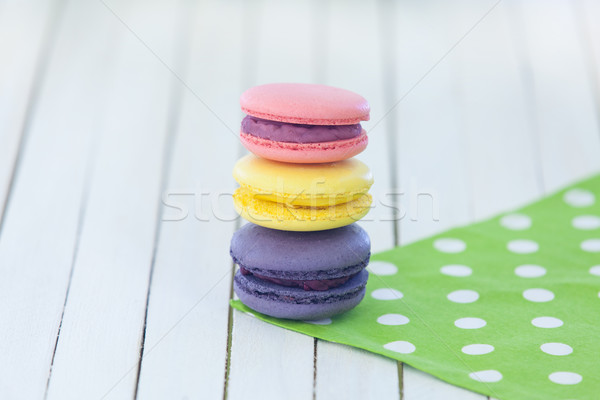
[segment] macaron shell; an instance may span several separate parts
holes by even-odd
[[[318,164],[296,164],[286,163],[269,160],[253,155],[247,155],[239,160],[234,167],[233,175],[235,179],[242,187],[253,193],[257,199],[284,203],[296,206],[307,206],[318,207],[335,205],[351,201],[366,194],[373,183],[373,176],[368,166],[355,158],[334,163]]]
[[[237,212],[245,219],[255,224],[274,229],[294,231],[316,231],[336,228],[349,225],[361,219],[369,212],[372,199],[371,194],[365,194],[357,199],[349,202],[328,207],[297,207],[256,198],[252,192],[242,187],[237,189],[233,194],[234,206]]]
[[[279,142],[261,138],[247,134],[243,132],[240,133],[240,140],[246,149],[258,156],[271,160],[292,163],[327,163],[345,160],[361,153],[367,146],[368,142],[368,138],[364,130],[360,136],[349,139],[317,143],[301,143]]]
[[[367,265],[370,255],[370,240],[366,231],[357,224],[353,224],[335,229],[321,231],[307,232],[287,231],[271,229],[249,223],[241,227],[233,236],[231,242],[230,253],[235,263],[255,274],[281,279],[296,280],[317,280],[338,278],[355,274]]]
[[[326,291],[308,291],[298,288],[285,287],[261,280],[252,276],[244,276],[238,271],[234,278],[234,291],[245,305],[256,311],[269,316],[298,320],[314,320],[331,317],[354,308],[364,298],[368,276],[368,272],[364,270],[343,285]]]
[[[323,85],[295,83],[272,83],[253,87],[244,92],[240,98],[240,104],[243,111],[248,114],[259,118],[290,123],[318,125],[349,125],[369,120],[370,107],[368,103],[362,96],[347,90]]]

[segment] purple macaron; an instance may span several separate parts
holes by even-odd
[[[264,314],[281,318],[308,320],[325,318],[348,310],[356,306],[364,296],[368,274],[365,269],[370,257],[370,241],[366,232],[356,224],[330,230],[305,232],[275,230],[248,223],[235,233],[232,239],[230,253],[234,261],[240,268],[234,278],[234,289],[241,301],[249,307]]]

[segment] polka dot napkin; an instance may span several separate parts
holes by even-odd
[[[356,309],[334,318],[310,323],[276,319],[258,314],[237,301],[232,302],[233,307],[253,314],[264,321],[322,339],[358,347],[404,362],[453,384],[501,399],[600,399],[600,174],[517,211],[504,214],[483,222],[452,230],[422,241],[374,255],[369,266],[370,274],[365,299]]]

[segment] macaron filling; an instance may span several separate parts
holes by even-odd
[[[247,293],[256,298],[269,300],[279,302],[297,304],[318,304],[323,305],[329,303],[335,303],[349,299],[354,298],[364,292],[368,277],[368,273],[364,270],[349,279],[345,284],[327,291],[305,291],[298,288],[291,287],[287,288],[270,282],[261,280],[251,275],[244,275],[239,272],[234,275],[234,288],[240,297],[244,294],[240,292]],[[256,310],[263,313],[266,311],[260,310]]]
[[[261,138],[277,142],[302,143],[317,143],[351,139],[361,135],[362,129],[361,124],[343,125],[317,125],[295,124],[263,119],[248,115],[242,120],[241,129],[244,133]]]
[[[280,279],[261,275],[251,272],[241,266],[240,270],[243,275],[253,275],[257,278],[280,285],[290,287],[296,287],[304,289],[306,291],[312,290],[319,291],[323,291],[340,286],[347,282],[351,278],[360,272],[360,271],[348,276],[330,279],[314,280],[300,280]]]

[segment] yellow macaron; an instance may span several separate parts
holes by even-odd
[[[235,165],[233,175],[241,187],[251,192],[259,199],[288,204],[292,206],[307,206],[316,207],[331,206],[344,203],[361,197],[366,194],[373,183],[373,177],[369,168],[359,160],[351,159],[333,163],[311,164],[296,164],[273,161],[251,155],[247,155],[239,160]]]
[[[239,160],[235,165],[233,175],[241,187],[234,193],[234,205],[240,215],[251,222],[270,228],[286,230],[305,231],[331,229],[353,223],[363,217],[369,211],[372,199],[368,192],[374,181],[371,172],[365,164],[355,159],[350,159],[334,163],[314,164],[293,164],[267,160],[253,155],[248,155]]]

